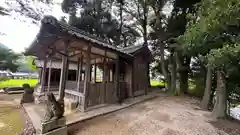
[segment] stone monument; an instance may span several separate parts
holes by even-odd
[[[42,122],[42,126],[41,131],[42,135],[67,135],[67,131],[66,120],[64,116],[63,117],[64,111],[64,103],[60,100],[57,101],[54,96],[53,93],[48,93],[47,96],[46,107],[46,111],[44,119]]]
[[[33,103],[34,102],[34,98],[33,94],[34,90],[31,88],[29,84],[23,84],[22,86],[24,90],[24,93],[22,97],[20,102],[21,104],[26,103]]]

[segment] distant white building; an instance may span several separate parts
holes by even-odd
[[[4,76],[7,77],[11,76],[11,72],[8,71],[0,70],[0,76]]]
[[[38,76],[38,73],[29,73],[17,72],[13,73],[9,71],[0,70],[0,76],[9,77],[14,77],[18,78],[23,77],[33,77],[38,78],[39,74]]]

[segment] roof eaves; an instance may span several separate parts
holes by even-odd
[[[27,49],[25,50],[24,55],[26,56],[31,55],[31,50],[33,47],[33,45],[34,47],[36,43],[37,45],[37,39],[35,38]]]
[[[131,45],[133,46],[124,47],[126,48],[121,48],[121,52],[122,51],[126,53],[131,54],[139,50],[145,46],[141,45]]]
[[[59,22],[59,23],[62,28],[66,29],[69,34],[74,35],[80,38],[84,38],[84,39],[100,45],[107,48],[111,49],[111,50],[119,52],[125,55],[128,55],[130,57],[134,57],[130,54],[126,53],[115,47],[96,37],[94,37],[91,35],[72,26],[70,26],[61,22]]]

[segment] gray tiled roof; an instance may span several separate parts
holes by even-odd
[[[124,52],[125,53],[129,54],[133,53],[137,51],[143,47],[145,46],[142,45],[131,45],[133,46],[129,46],[124,48],[118,49]]]
[[[111,45],[102,39],[98,37],[88,33],[77,28],[69,25],[65,23],[61,22],[59,22],[59,23],[61,27],[62,28],[66,30],[69,34],[74,35],[80,38],[85,38],[83,39],[88,40],[90,41],[98,44],[111,49],[122,52],[123,53],[125,53],[121,51],[116,47],[112,45]]]
[[[102,39],[94,35],[88,33],[75,27],[69,25],[63,22],[57,21],[56,18],[55,18],[51,16],[47,16],[42,19],[54,19],[58,22],[55,23],[59,24],[61,31],[67,32],[69,34],[83,39],[91,42],[94,43],[100,47],[100,46],[111,50],[119,53],[120,55],[125,56],[129,58],[132,58],[131,52],[132,54],[135,50],[136,51],[142,47],[143,46],[132,46],[123,48],[119,48],[115,46],[108,43]],[[38,50],[39,47],[38,47],[34,45],[37,44],[37,39],[35,39],[31,46],[30,45],[29,49],[24,53],[28,55],[34,53],[34,50]],[[36,49],[33,49],[33,45],[34,47]],[[44,23],[43,21],[42,23]]]
[[[92,42],[103,46],[125,54],[132,55],[130,54],[136,51],[142,47],[144,46],[142,45],[134,45],[127,47],[123,48],[119,48],[112,45],[108,43],[102,39],[98,37],[88,33],[75,27],[74,27],[62,22],[59,22],[61,28],[65,29],[69,34],[74,35],[80,38],[85,38],[83,39],[88,40]]]

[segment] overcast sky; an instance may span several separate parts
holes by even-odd
[[[11,16],[0,16],[0,43],[1,43],[7,46],[17,52],[21,52],[24,51],[24,48],[28,47],[34,39],[39,29],[39,25],[37,24],[33,24],[29,18],[24,17],[24,16],[14,12],[15,11],[11,11]],[[58,20],[61,16],[65,15],[64,14],[61,9],[60,5],[54,4],[56,5],[51,6],[49,11],[48,9],[46,14],[50,14],[58,18]],[[17,5],[13,3],[11,5],[7,5],[5,1],[12,1],[10,0],[0,0],[0,5],[8,9],[14,8],[12,7]],[[33,2],[31,6],[34,7],[34,6],[39,7],[40,5],[43,9],[45,8],[49,8],[48,6],[38,2]],[[54,1],[58,1],[60,0],[56,0]]]
[[[19,4],[14,0],[0,0],[0,5],[3,7],[11,10],[11,15],[9,16],[0,16],[0,43],[1,43],[7,46],[11,49],[12,49],[16,52],[23,52],[25,48],[29,46],[34,39],[36,35],[38,32],[40,25],[38,24],[33,24],[30,19],[14,11],[13,9],[19,8]],[[61,16],[68,16],[61,11],[60,2],[61,4],[62,0],[54,0],[54,4],[50,6],[37,1],[29,0],[21,0],[27,2],[28,1],[30,7],[37,11],[39,8],[44,9],[45,9],[45,15],[52,15],[59,19],[60,19]],[[164,9],[168,15],[171,11],[171,6],[165,6],[168,7]]]

